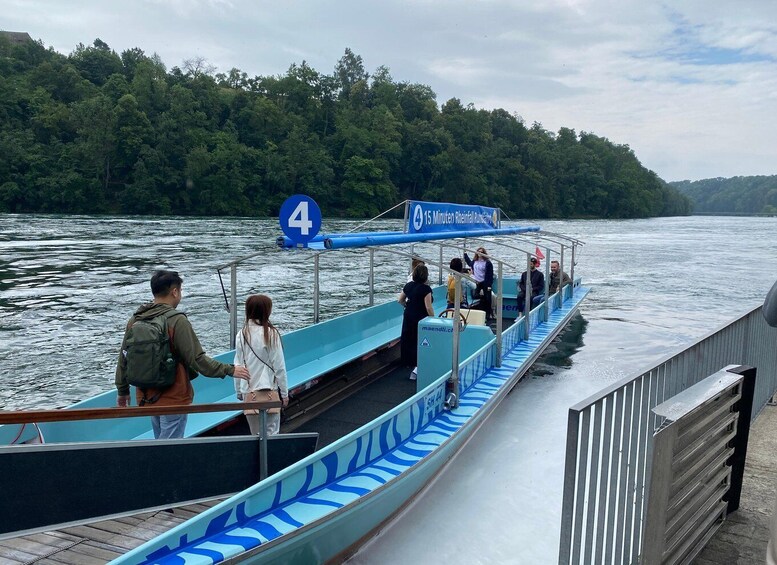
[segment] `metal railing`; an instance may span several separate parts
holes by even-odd
[[[640,562],[647,565],[689,563],[698,555],[720,526],[727,515],[738,507],[744,471],[756,369],[732,365],[717,372],[656,407],[653,412],[664,421],[653,434],[648,453],[649,476],[647,491],[643,549]]]
[[[636,563],[641,552],[648,439],[660,422],[651,409],[726,365],[738,364],[756,367],[758,371],[753,403],[753,419],[777,390],[777,329],[769,327],[763,317],[759,306],[733,322],[705,336],[683,350],[664,359],[651,369],[635,377],[621,380],[570,408],[568,420],[559,561],[562,565],[582,563]]]

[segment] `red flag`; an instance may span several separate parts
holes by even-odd
[[[538,268],[541,265],[540,260],[544,259],[545,257],[538,246],[536,246],[535,249],[535,254],[538,260],[537,265]]]

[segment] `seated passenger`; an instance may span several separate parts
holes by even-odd
[[[559,278],[562,282],[562,287],[571,283],[571,280],[569,276],[566,272],[560,271],[560,265],[558,260],[552,260],[550,267],[551,273],[549,283],[549,294],[555,294],[559,289]]]
[[[536,268],[539,263],[538,258],[532,257],[530,261],[531,265],[531,306],[534,307],[544,300],[545,282],[543,273]],[[524,312],[525,306],[526,282],[526,272],[523,272],[518,283],[518,295],[517,300],[519,312]]]
[[[468,279],[462,277],[460,287],[460,308],[469,308],[467,297],[467,292],[468,288],[475,288],[475,285]],[[456,289],[456,278],[453,274],[449,274],[447,285],[447,308],[454,308],[455,295]],[[464,271],[462,260],[457,257],[451,260],[449,267],[450,269],[459,273],[463,273]]]

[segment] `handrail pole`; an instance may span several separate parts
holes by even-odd
[[[501,368],[502,356],[502,340],[503,318],[502,314],[503,304],[504,285],[503,274],[503,265],[502,261],[497,261],[499,292],[497,295],[496,314],[496,366]]]
[[[564,246],[561,250],[560,262],[559,283],[557,291],[561,293],[561,305],[564,301],[563,286],[564,287],[563,279],[564,267]]]
[[[439,280],[438,284],[441,285],[443,284],[443,266],[442,268],[443,260],[443,247],[439,245]]]
[[[230,334],[229,341],[231,349],[234,349],[236,345],[237,323],[237,264],[233,263],[230,268],[230,318]]]
[[[390,249],[385,249],[378,247],[374,250],[388,253],[409,259],[420,256],[408,252]],[[441,266],[444,272],[452,274],[457,272],[442,264]],[[431,259],[426,260],[421,257],[427,265],[437,266],[437,262]],[[473,277],[469,275],[459,273],[459,275],[474,283],[475,281]],[[448,247],[454,247],[458,248],[457,246],[442,244],[438,242],[430,242]],[[506,263],[508,266],[512,266]]]
[[[263,408],[260,412],[261,426],[260,449],[260,481],[268,477],[268,460],[267,415],[267,411]]]
[[[317,324],[319,322],[320,314],[319,293],[320,289],[319,284],[319,259],[320,255],[316,254],[314,257],[314,294],[313,299],[314,305],[314,318],[313,322]]]
[[[281,400],[267,402],[237,402],[159,406],[133,406],[122,408],[115,407],[66,409],[30,410],[22,411],[0,411],[0,424],[10,424],[37,423],[63,421],[88,420],[124,418],[179,414],[242,411],[246,409],[276,408],[282,406]]]
[[[452,365],[451,373],[452,387],[452,391],[455,396],[455,404],[454,408],[458,406],[459,392],[459,359],[460,337],[460,328],[461,314],[460,310],[461,294],[461,277],[455,272],[454,312],[453,323]]]
[[[541,234],[544,238],[547,235],[551,235],[580,245],[584,245],[586,243],[581,240],[562,234],[545,230],[541,230],[535,233]]]
[[[370,248],[369,251],[370,260],[369,281],[369,306],[374,306],[374,248]]]
[[[232,265],[236,265],[258,256],[262,255],[267,254],[268,250],[264,248],[263,250],[254,252],[244,256],[235,259],[228,263],[217,266],[216,269],[218,271],[225,269],[232,266]],[[274,246],[270,248],[278,249]]]
[[[576,245],[573,245],[572,248],[571,264],[570,269],[570,277],[572,282],[573,288],[575,279],[574,277],[576,250]]]
[[[529,322],[531,307],[531,293],[532,289],[531,278],[531,255],[527,253],[526,262],[527,267],[525,272],[526,276],[525,281],[525,292],[524,297],[525,301],[524,306],[524,316],[525,336],[527,340],[530,334],[530,322]]]
[[[544,305],[544,313],[543,320],[547,323],[549,316],[548,300],[549,296],[550,274],[550,261],[548,258],[545,265],[545,282]],[[547,246],[545,249],[546,253],[546,258],[550,257],[550,250]]]
[[[411,243],[410,248],[410,268],[409,275],[411,279],[414,271],[413,268],[413,261],[416,257],[415,250],[415,243]]]
[[[526,254],[533,254],[533,251],[527,251],[520,247],[503,242],[497,239],[486,240],[481,238],[470,238],[474,241],[489,245],[494,244]],[[533,245],[537,248],[537,243],[517,235],[512,235],[510,240],[517,240],[522,243]],[[561,246],[565,244],[546,238],[541,239],[546,239]],[[551,249],[551,253],[559,253],[555,249]],[[498,238],[499,236],[493,236]]]

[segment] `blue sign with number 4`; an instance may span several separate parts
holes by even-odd
[[[305,195],[293,195],[286,200],[280,208],[279,219],[280,226],[285,235],[296,244],[305,245],[317,235],[320,229],[322,219],[320,209],[313,199]]]

